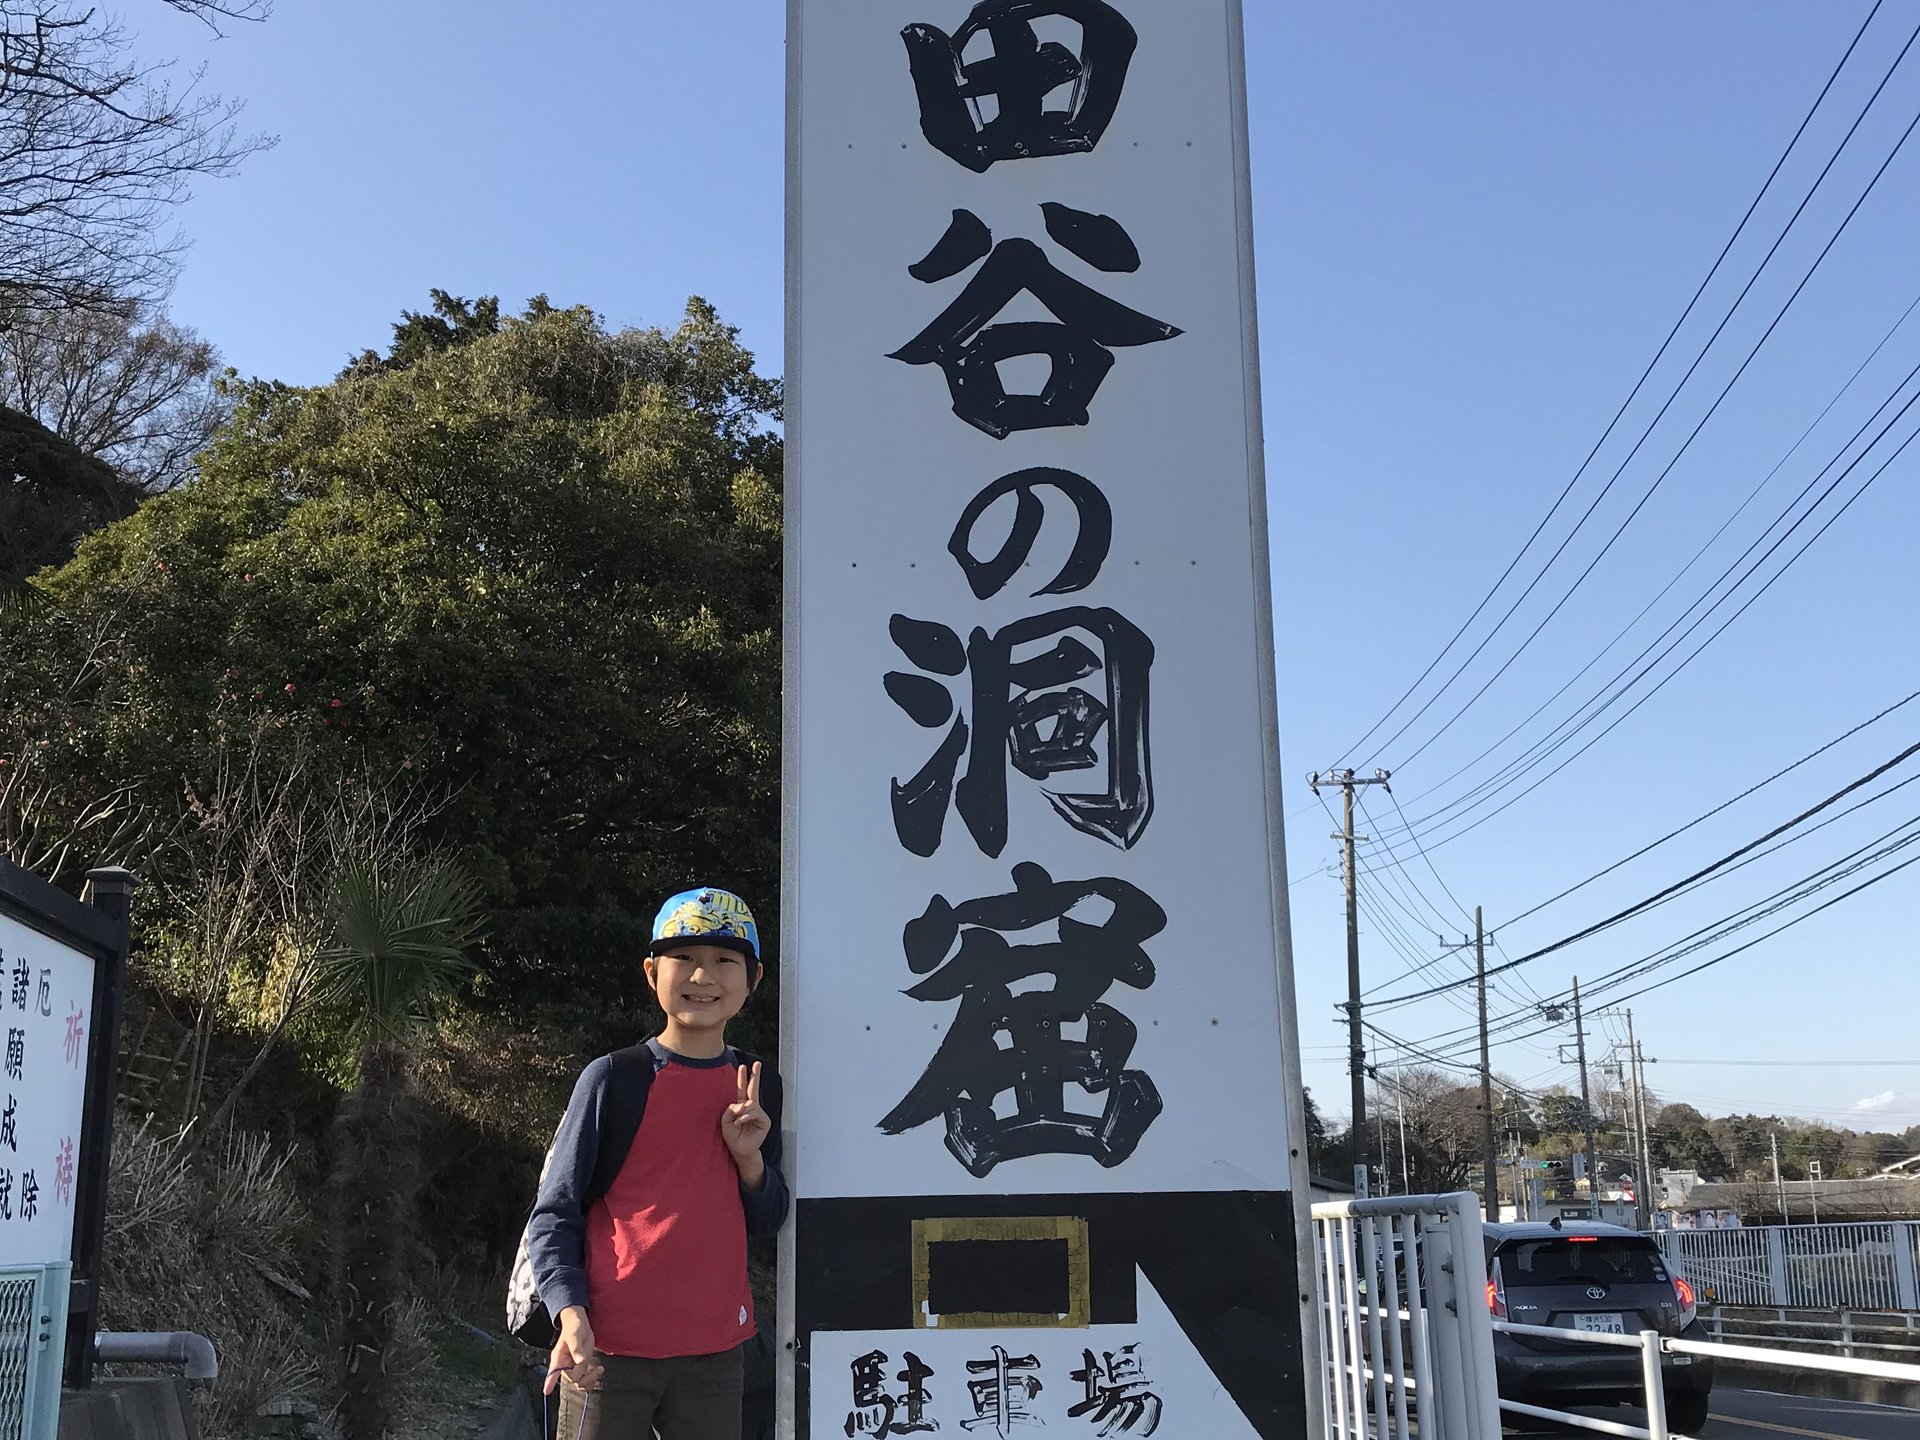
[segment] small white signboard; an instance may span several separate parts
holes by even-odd
[[[94,968],[93,959],[9,918],[0,915],[0,1031],[4,1035],[0,1072],[0,1265],[38,1264],[72,1259],[76,1175],[86,1086]]]
[[[1211,1440],[1254,1440],[1255,1430],[1206,1364],[1144,1274],[1137,1274],[1138,1322],[1076,1328],[910,1329],[887,1332],[816,1332],[813,1338],[811,1410],[817,1432],[875,1437],[923,1432],[960,1436],[1005,1437],[1036,1428],[1059,1436],[1152,1436],[1165,1422],[1168,1434],[1205,1435]]]

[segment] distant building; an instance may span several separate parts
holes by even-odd
[[[1314,1204],[1348,1200],[1354,1198],[1354,1187],[1352,1181],[1342,1181],[1315,1173],[1309,1176],[1310,1201]]]
[[[1731,1224],[1749,1225],[1825,1221],[1891,1221],[1920,1219],[1920,1178],[1880,1176],[1856,1180],[1787,1181],[1777,1186],[1771,1180],[1697,1184],[1688,1189],[1684,1203],[1671,1211],[1672,1229],[1723,1228]]]
[[[1663,1169],[1658,1171],[1653,1202],[1657,1209],[1668,1210],[1678,1210],[1683,1209],[1692,1190],[1703,1183],[1703,1178],[1697,1170],[1687,1169]]]

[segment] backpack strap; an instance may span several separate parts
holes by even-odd
[[[641,1125],[655,1070],[655,1057],[650,1047],[643,1043],[612,1052],[609,1057],[611,1068],[604,1115],[597,1154],[586,1200],[598,1199],[608,1193],[625,1162]]]

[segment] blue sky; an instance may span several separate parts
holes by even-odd
[[[1369,744],[1354,748],[1466,619],[1576,472],[1709,269],[1871,6],[1858,0],[1630,0],[1605,6],[1252,3],[1247,8],[1254,184],[1296,969],[1307,1079],[1330,1114],[1346,1110],[1336,1004],[1345,995],[1343,932],[1329,821],[1299,778],[1340,761],[1394,769],[1394,797],[1414,821],[1501,768],[1678,615],[1920,363],[1920,311],[1886,338],[1919,293],[1920,136],[1907,143],[1726,400],[1561,612],[1461,718],[1420,748],[1513,651],[1676,454],[1920,109],[1920,45],[1907,58],[1696,373],[1531,597],[1425,716],[1382,745],[1479,641],[1623,460],[1704,344],[1920,19],[1915,0],[1888,0],[1672,351],[1475,630]],[[283,2],[278,16],[214,43],[150,5],[138,12],[148,51],[208,62],[207,86],[249,100],[248,121],[281,141],[232,180],[203,184],[180,218],[194,244],[173,307],[244,372],[298,383],[323,381],[430,289],[591,304],[615,324],[671,324],[690,292],[711,298],[774,372],[782,343],[783,7],[769,0],[528,8],[482,0]],[[1394,986],[1480,903],[1498,934],[1497,962],[1567,937],[1739,847],[1896,755],[1920,733],[1918,700],[1648,855],[1521,921],[1511,918],[1714,807],[1919,688],[1919,446],[1903,454],[1758,602],[1646,704],[1562,772],[1464,836],[1417,824],[1430,869],[1386,796],[1367,795],[1366,890],[1362,963],[1385,997],[1462,973],[1452,958]],[[1920,1064],[1914,1062],[1916,866],[1717,967],[1631,1001],[1657,1093],[1714,1113],[1755,1108],[1895,1131],[1920,1121]],[[1914,786],[1613,929],[1528,963],[1495,984],[1496,1018],[1648,955],[1920,816]],[[1634,630],[1516,738],[1447,783],[1611,643],[1758,486],[1753,502]],[[1391,1033],[1450,1052],[1462,1012],[1443,996],[1378,1015]],[[1498,1066],[1535,1089],[1574,1079],[1548,1034],[1501,1046]],[[1904,851],[1686,961],[1708,959],[1918,852]],[[1774,560],[1790,555],[1920,417],[1918,406]],[[1823,817],[1914,773],[1911,761]]]

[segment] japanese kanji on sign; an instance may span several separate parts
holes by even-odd
[[[0,1266],[72,1258],[76,1164],[86,1093],[94,961],[0,914],[0,1028],[5,1030],[4,1074],[0,1076]]]
[[[1302,1435],[1308,1414],[1299,1263],[1305,1183],[1281,829],[1238,0],[790,0],[787,679],[783,1022],[797,1215],[783,1253],[784,1424],[794,1436],[919,1434]]]

